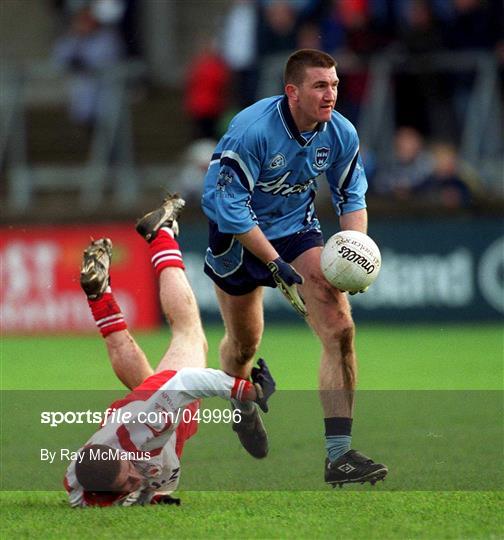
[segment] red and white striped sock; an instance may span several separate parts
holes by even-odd
[[[249,380],[243,379],[239,377],[235,377],[233,387],[231,393],[231,397],[233,401],[236,400],[239,402],[245,401],[247,395],[248,395],[253,387],[253,385]]]
[[[183,269],[185,269],[179,245],[177,241],[174,237],[173,231],[167,227],[163,227],[158,232],[155,238],[150,242],[149,247],[151,255],[151,261],[158,277],[163,269],[169,267],[177,267]]]
[[[99,299],[88,299],[88,303],[95,321],[103,337],[107,337],[111,333],[127,329],[127,325],[123,315],[111,291],[109,286]]]

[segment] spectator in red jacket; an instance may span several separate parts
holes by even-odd
[[[218,138],[217,130],[219,121],[228,106],[228,91],[230,80],[230,70],[218,52],[216,46],[211,43],[207,43],[191,62],[186,78],[185,99],[185,109],[193,123],[193,139],[208,138]]]

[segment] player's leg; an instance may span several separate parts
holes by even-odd
[[[240,296],[235,296],[228,294],[215,285],[216,293],[225,329],[225,334],[220,345],[220,353],[221,367],[226,373],[243,378],[248,378],[253,364],[253,359],[261,340],[264,327],[263,304],[263,288],[259,287],[250,293]]]
[[[322,344],[322,353],[319,376],[322,404],[326,416],[339,416],[351,418],[353,413],[353,401],[357,375],[357,364],[354,343],[354,325],[351,314],[350,306],[346,295],[331,286],[322,275],[320,268],[320,258],[321,248],[316,247],[306,251],[291,263],[304,278],[304,284],[298,288],[305,301],[309,315],[307,321],[319,337]]]
[[[206,361],[208,348],[195,296],[183,270],[176,268],[166,268],[161,272],[159,277],[161,306],[172,332],[171,341],[156,370],[158,372],[167,369],[178,370],[184,367],[206,367]]]
[[[381,479],[388,472],[384,465],[374,463],[370,460],[350,449],[355,389],[357,380],[357,363],[354,342],[354,324],[347,295],[330,286],[322,274],[320,264],[321,247],[312,247],[297,257],[292,264],[304,278],[304,283],[299,288],[309,314],[307,321],[318,336],[322,345],[322,352],[319,376],[320,397],[324,413],[327,455],[325,480],[335,484],[340,483]]]
[[[233,235],[219,232],[217,224],[209,222],[209,247],[206,254],[204,271],[215,283],[217,297],[225,329],[224,337],[221,342],[220,351],[222,369],[230,374],[244,378],[250,375],[254,355],[259,347],[264,326],[263,309],[263,293],[262,286],[274,283],[270,272],[264,264],[243,248]],[[252,404],[243,404],[232,402],[233,407],[241,409],[242,422],[233,424],[233,430],[237,433],[244,448],[256,458],[266,457],[268,450],[267,435],[256,407]]]
[[[104,338],[112,368],[121,382],[131,389],[137,386],[153,373],[144,353],[129,332],[124,317],[109,285],[110,279],[109,275],[112,252],[112,242],[105,238],[92,242],[84,252],[80,278],[81,285],[88,298],[88,303],[99,330]]]
[[[169,345],[158,366],[156,372],[162,371],[167,369],[178,370],[184,367],[206,367],[207,344],[195,296],[187,279],[179,244],[176,238],[178,231],[177,217],[184,204],[183,200],[177,196],[169,196],[159,208],[140,219],[137,225],[137,230],[149,243],[149,249],[153,266],[159,280],[159,291],[162,310],[171,328],[172,335]]]
[[[251,370],[254,356],[259,346],[264,328],[263,305],[263,291],[261,286],[249,293],[239,296],[230,295],[217,286],[215,288],[225,328],[225,334],[220,346],[221,369],[231,375],[248,378]],[[268,452],[268,443],[267,434],[256,406],[253,402],[240,402],[232,400],[233,407],[238,408],[242,411],[240,423],[233,423],[233,429],[237,434],[243,447],[253,456],[259,459],[266,456]]]

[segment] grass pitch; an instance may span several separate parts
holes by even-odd
[[[385,461],[391,470],[388,480],[374,487],[349,486],[340,491],[324,487],[321,478],[323,455],[321,411],[307,412],[308,422],[312,417],[313,433],[303,423],[303,433],[297,433],[292,418],[285,418],[285,402],[297,396],[315,397],[319,344],[304,327],[267,327],[260,352],[269,362],[280,389],[267,420],[273,451],[263,463],[243,455],[227,426],[210,426],[189,443],[182,461],[181,507],[71,510],[67,507],[64,492],[9,491],[1,493],[2,538],[26,537],[55,538],[104,538],[157,536],[162,538],[227,537],[260,538],[264,537],[433,538],[498,538],[504,536],[502,513],[502,413],[503,335],[499,326],[359,326],[357,339],[360,370],[360,390],[364,390],[357,408],[354,436],[355,447]],[[4,390],[120,389],[107,361],[101,340],[93,335],[83,337],[1,338],[2,386]],[[219,462],[219,451],[211,447],[223,438],[228,454],[222,458],[221,467],[231,460],[230,491],[196,491],[194,481]],[[166,331],[136,336],[155,365],[167,341]],[[279,488],[273,491],[244,491],[239,479],[241,475],[258,484],[274,479],[276,471]],[[221,328],[209,328],[210,366],[217,366],[217,349]],[[424,459],[435,448],[448,451],[456,466]],[[418,491],[405,480],[413,467],[415,475],[427,478]],[[314,476],[316,488],[302,491],[303,475]],[[300,487],[282,477],[283,466],[292,480],[298,470]],[[479,468],[474,455],[482,457],[481,474],[464,481]],[[486,481],[484,464],[497,463]],[[451,480],[443,489],[443,475],[448,469]],[[18,464],[17,474],[23,476],[23,463]],[[5,454],[2,460],[2,477],[5,473]],[[497,415],[487,413],[497,405]],[[439,396],[443,396],[443,407],[438,407]],[[2,437],[2,445],[8,449],[8,442]]]

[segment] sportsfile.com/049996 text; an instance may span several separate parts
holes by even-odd
[[[103,426],[110,424],[146,424],[151,425],[187,423],[193,421],[206,424],[213,423],[239,423],[241,419],[241,411],[237,409],[202,409],[192,410],[188,408],[174,411],[142,411],[134,413],[120,409],[108,408],[104,411],[43,411],[40,415],[40,422],[51,427],[57,427],[63,424],[99,424]]]

